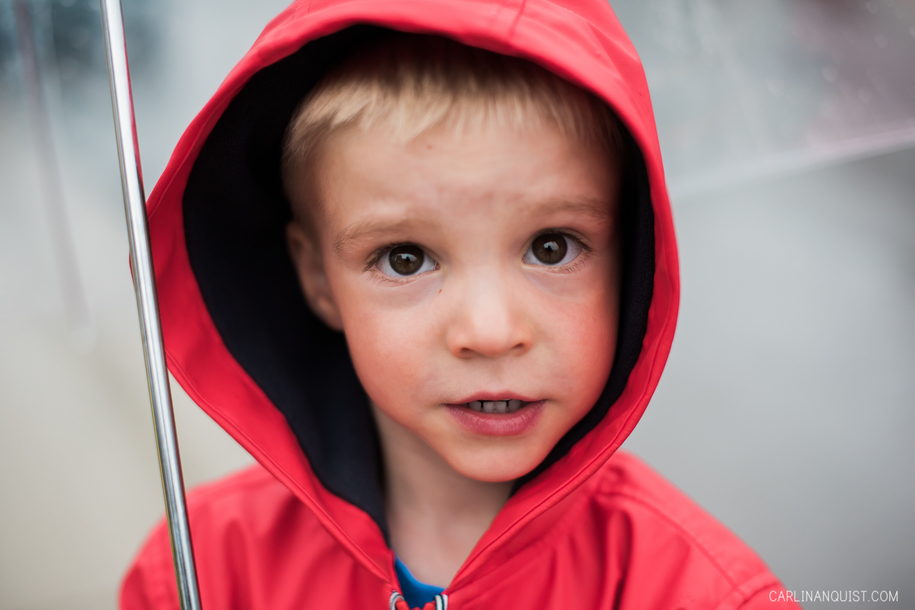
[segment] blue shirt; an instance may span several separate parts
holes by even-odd
[[[431,585],[418,581],[411,573],[408,568],[399,558],[395,557],[395,570],[402,589],[401,593],[410,608],[423,608],[426,603],[433,601],[436,595],[441,594],[444,590],[443,588]]]

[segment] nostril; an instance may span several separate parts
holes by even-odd
[[[480,356],[495,358],[507,355],[516,355],[527,351],[531,345],[533,330],[518,303],[505,293],[504,288],[488,289],[484,292],[474,291],[473,296],[455,305],[452,318],[448,321],[447,342],[451,353],[461,358],[471,358]]]
[[[491,337],[470,336],[468,337],[451,337],[450,345],[454,354],[463,358],[467,358],[481,355],[490,358],[494,358],[506,355],[516,355],[526,352],[530,346],[530,341],[506,341]]]

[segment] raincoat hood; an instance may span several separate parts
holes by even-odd
[[[305,304],[286,247],[284,229],[291,215],[280,184],[279,164],[283,132],[298,102],[333,62],[354,45],[384,29],[446,36],[465,44],[532,61],[603,99],[619,115],[631,142],[622,202],[626,232],[620,327],[614,367],[603,395],[588,415],[566,435],[540,467],[524,478],[450,585],[454,588],[513,546],[537,536],[550,519],[538,519],[589,479],[612,455],[635,427],[657,384],[673,338],[679,295],[677,254],[658,141],[644,73],[633,46],[605,0],[298,0],[272,21],[185,132],[149,200],[150,228],[169,371],[192,398],[312,511],[323,526],[360,564],[385,581],[394,580],[381,496],[377,439],[366,397],[353,368],[343,336],[320,323]]]

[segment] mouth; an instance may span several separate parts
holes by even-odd
[[[474,411],[484,413],[514,413],[531,403],[517,399],[506,399],[502,400],[473,401],[461,405]]]
[[[472,400],[461,403],[452,403],[445,405],[451,414],[461,426],[470,432],[488,436],[513,436],[521,434],[533,428],[544,408],[546,400],[527,401],[515,398],[505,397],[497,400]]]

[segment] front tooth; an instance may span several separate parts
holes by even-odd
[[[507,401],[495,401],[495,406],[496,412],[501,413],[508,413],[508,405]]]
[[[520,409],[522,402],[521,400],[514,399],[508,401],[508,411],[513,413]]]
[[[484,411],[483,410],[483,409],[481,401],[473,401],[469,403],[469,407],[474,410],[480,412]]]
[[[483,411],[487,413],[491,413],[495,412],[495,403],[492,401],[483,401],[482,403]]]

